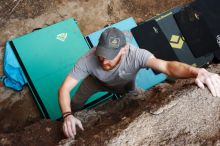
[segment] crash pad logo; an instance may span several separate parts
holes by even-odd
[[[220,48],[220,35],[216,35],[218,36],[215,38],[217,38],[217,42]]]
[[[159,33],[158,28],[154,27],[153,28],[153,29],[155,33]]]
[[[170,44],[172,48],[178,49],[182,49],[184,42],[184,38],[178,35],[172,35],[170,40]]]
[[[200,18],[199,14],[195,13],[194,14],[195,17],[198,21]]]
[[[119,38],[111,37],[110,36],[109,43],[110,44],[112,48],[119,48],[120,40]]]
[[[57,39],[63,42],[65,41],[67,37],[67,33],[61,33],[57,35],[56,39]]]

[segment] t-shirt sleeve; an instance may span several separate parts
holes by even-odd
[[[89,74],[89,69],[87,63],[88,65],[86,57],[81,57],[76,63],[69,73],[70,76],[79,81],[86,78],[90,73]]]
[[[139,65],[141,65],[139,66],[143,68],[146,67],[146,64],[148,60],[153,54],[147,50],[139,48],[138,47],[136,54],[136,58],[138,62]]]

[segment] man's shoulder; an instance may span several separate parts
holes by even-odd
[[[135,54],[134,55],[142,49],[132,44],[129,44],[129,55]]]
[[[95,48],[91,48],[93,49],[88,50],[85,54],[80,57],[79,61],[85,61],[83,62],[87,61],[91,61],[95,59]]]
[[[129,49],[132,51],[136,51],[145,50],[147,49],[140,48],[140,47],[130,43],[128,43],[129,47]]]
[[[129,50],[128,57],[131,58],[136,59],[134,60],[138,59],[141,59],[148,58],[152,55],[154,55],[152,53],[145,49],[137,47],[131,44],[129,48]]]
[[[97,60],[96,59],[95,52],[95,48],[93,48],[91,49],[82,56],[80,58],[78,61],[81,65],[82,64],[90,66],[93,65],[91,66],[95,65]]]
[[[130,52],[135,53],[141,53],[145,52],[147,53],[150,52],[146,49],[141,48],[136,46],[132,44],[129,44],[129,48]]]
[[[96,56],[95,55],[95,49],[97,48],[93,48],[91,49],[82,56],[82,57],[89,58]]]

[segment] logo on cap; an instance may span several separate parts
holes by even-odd
[[[113,48],[119,48],[120,40],[119,38],[114,37],[110,37],[109,42],[110,46]]]

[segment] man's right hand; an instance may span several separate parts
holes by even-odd
[[[65,119],[64,117],[63,127],[63,131],[65,135],[69,138],[75,138],[76,132],[76,124],[81,130],[85,130],[84,129],[82,125],[80,120],[76,118],[72,115],[67,116]]]

